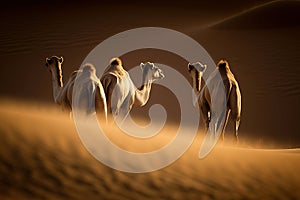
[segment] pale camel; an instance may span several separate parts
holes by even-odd
[[[224,134],[225,130],[230,114],[232,114],[230,118],[234,123],[234,133],[236,141],[238,141],[238,129],[240,124],[241,110],[241,95],[238,83],[230,69],[227,61],[223,59],[218,62],[216,70],[208,77],[207,83],[203,85],[203,86],[200,92],[201,85],[201,81],[202,75],[206,67],[199,62],[194,64],[188,64],[188,69],[191,76],[193,80],[193,89],[196,97],[194,103],[198,100],[198,103],[201,111],[201,115],[203,119],[205,126],[205,130],[208,130],[211,119],[212,118],[211,113],[212,113],[211,106],[211,95],[208,89],[208,84],[212,84],[212,93],[217,89],[219,83],[217,77],[217,73],[219,73],[223,82],[225,91],[226,99],[226,107],[225,121],[221,130],[222,138],[224,141]]]
[[[96,75],[96,71],[93,65],[89,64],[84,65],[83,69],[72,72],[68,80],[64,86],[63,81],[63,76],[62,69],[63,57],[52,56],[50,59],[46,57],[46,66],[51,73],[52,77],[53,95],[55,103],[60,105],[66,110],[72,112],[72,98],[74,83],[77,75],[80,82],[81,96],[80,95],[81,107],[85,108],[87,114],[91,114],[93,108],[95,108],[97,115],[98,116],[106,120],[107,114],[107,109],[106,100],[103,88],[100,81]],[[90,98],[95,95],[95,99]]]
[[[106,69],[104,73],[101,78],[101,82],[104,88],[105,93],[107,101],[108,114],[112,114],[116,118],[115,120],[122,122],[126,117],[134,105],[138,107],[144,106],[147,102],[150,96],[151,86],[154,81],[164,78],[164,75],[161,69],[160,69],[152,63],[148,62],[139,64],[143,72],[142,81],[142,85],[140,88],[136,88],[129,75],[127,71],[122,67],[122,61],[118,58],[114,58],[110,61],[110,65]]]

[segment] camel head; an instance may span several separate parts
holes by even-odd
[[[200,93],[201,87],[201,79],[203,74],[206,69],[207,66],[199,62],[198,62],[191,64],[190,62],[188,65],[188,71],[192,79],[193,87],[193,103],[195,106],[198,100],[198,97]]]
[[[143,72],[143,77],[144,81],[149,81],[147,82],[151,83],[157,80],[162,79],[165,77],[165,76],[160,68],[158,67],[153,63],[148,62],[146,63],[141,63],[140,66],[142,68]]]
[[[47,68],[51,73],[53,75],[55,75],[55,79],[59,80],[58,81],[59,86],[61,87],[63,86],[62,79],[62,72],[61,65],[63,62],[63,57],[52,56],[49,60],[49,58],[46,58],[46,64],[45,64]]]
[[[59,64],[57,63],[62,64],[63,60],[63,59],[62,55],[61,57],[56,56],[52,56],[49,60],[49,58],[46,58],[46,64],[45,64],[47,68],[51,67],[51,65],[57,66]]]
[[[226,61],[228,60],[222,59],[218,62],[217,67],[222,68],[229,68],[229,63]]]

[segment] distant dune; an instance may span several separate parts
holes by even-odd
[[[283,28],[300,27],[300,1],[294,0],[289,0],[285,1],[275,1],[258,6],[237,14],[233,16],[220,21],[212,25],[211,28],[218,29],[270,29]]]
[[[202,160],[197,159],[201,137],[197,137],[190,149],[177,161],[170,166],[155,172],[144,174],[132,174],[119,172],[104,166],[90,155],[83,146],[75,130],[74,124],[67,115],[52,107],[11,101],[1,101],[0,108],[0,199],[131,199],[300,199],[299,187],[300,183],[300,155],[298,149],[290,150],[270,150],[241,148],[226,146],[217,146],[209,156]],[[116,132],[111,132],[112,137],[116,139],[121,146],[128,147],[128,143],[113,136]],[[175,129],[169,124],[162,135],[170,133]],[[154,147],[158,144],[152,143],[149,147]],[[160,142],[167,142],[163,138]],[[140,149],[144,145],[138,145]]]

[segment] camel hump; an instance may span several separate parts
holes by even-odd
[[[117,58],[113,58],[112,60],[111,58],[110,65],[122,65],[122,63],[121,59]]]
[[[95,73],[96,69],[93,64],[89,63],[87,63],[83,66],[82,71],[85,72],[90,72]]]
[[[222,59],[218,62],[217,66],[222,69],[223,68],[229,68],[229,64],[227,60],[223,59]]]

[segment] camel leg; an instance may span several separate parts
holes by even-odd
[[[238,131],[240,123],[240,112],[238,112],[238,109],[233,108],[231,112],[231,117],[234,127],[234,132],[235,142],[238,143]]]
[[[201,113],[205,129],[204,130],[205,134],[206,133],[209,127],[210,118],[209,115],[209,107],[207,105],[203,105],[199,108],[201,109]]]
[[[222,136],[222,141],[224,141],[225,137],[225,130],[227,125],[230,112],[230,109],[227,109],[226,111],[225,120],[223,125],[221,134]]]
[[[234,127],[234,131],[236,142],[237,144],[238,142],[238,131],[240,123],[240,117],[238,116],[235,120]]]
[[[234,131],[236,143],[238,143],[238,131],[240,123],[241,109],[241,96],[239,90],[236,86],[233,86],[229,98],[229,104],[231,111],[231,117],[234,124]]]
[[[233,129],[235,140],[236,145],[238,142],[238,131],[240,123],[240,116],[237,114],[233,112],[231,112],[231,121],[233,122],[233,126],[234,130]]]
[[[102,124],[106,124],[107,122],[107,105],[103,88],[101,86],[96,90],[95,97],[95,110],[98,118]]]

